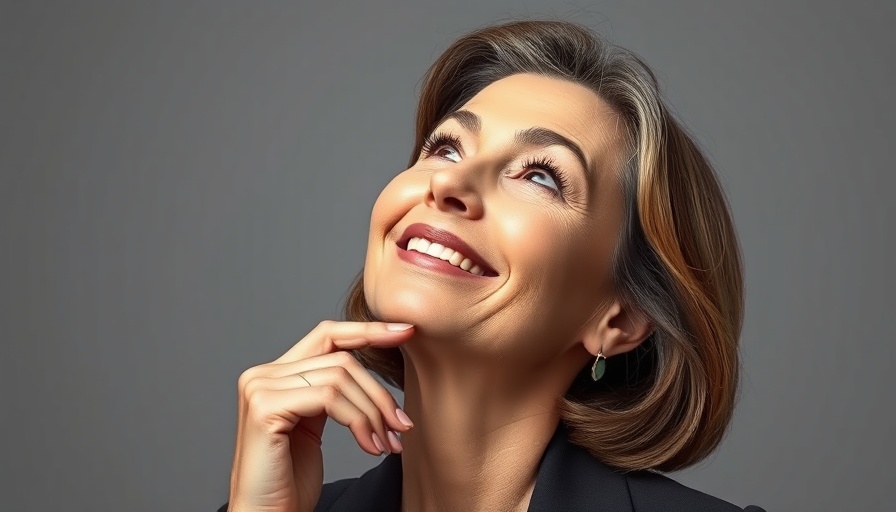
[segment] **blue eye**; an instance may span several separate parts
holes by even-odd
[[[422,154],[427,157],[431,156],[443,148],[450,148],[451,152],[457,155],[457,159],[445,156],[455,162],[459,161],[459,152],[456,150],[461,146],[459,138],[453,135],[441,132],[437,132],[426,138],[422,145]]]
[[[443,148],[449,148],[451,152],[455,154],[457,156],[454,158],[447,155],[441,155],[457,163],[460,159],[460,157],[459,153],[450,146],[443,146]]]
[[[525,174],[528,176],[534,176],[538,180],[531,180],[535,183],[552,190],[558,195],[562,196],[568,185],[565,177],[555,164],[553,160],[547,157],[531,158],[522,164],[524,169],[535,169],[536,171]]]
[[[568,185],[567,179],[550,157],[541,157],[539,158],[531,158],[524,162],[523,169],[534,169],[534,172],[527,172],[525,176],[533,176],[532,182],[551,191],[558,197],[562,197]],[[460,159],[460,154],[458,150],[461,146],[459,137],[445,132],[436,132],[427,137],[421,145],[421,156],[428,157],[435,155],[444,149],[448,149],[447,153],[438,155],[457,163]]]
[[[534,177],[533,182],[541,184],[546,187],[554,189],[558,191],[560,190],[559,186],[552,177],[548,174],[544,172],[533,172],[527,174]]]

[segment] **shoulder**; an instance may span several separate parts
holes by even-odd
[[[633,507],[636,512],[646,512],[676,510],[684,510],[696,512],[744,512],[742,508],[724,500],[686,486],[669,477],[656,472],[648,471],[625,472],[625,478],[628,485]],[[760,508],[753,506],[745,509],[750,512],[764,512]]]
[[[741,507],[686,486],[658,472],[645,470],[635,471],[625,471],[611,466],[594,456],[586,449],[570,441],[566,427],[561,423],[545,451],[539,467],[529,512],[552,512],[560,509],[566,512],[589,512],[598,510],[609,512],[745,512]],[[747,512],[764,512],[759,509],[747,507]]]

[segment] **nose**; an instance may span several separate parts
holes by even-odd
[[[425,203],[429,206],[445,212],[473,219],[481,218],[484,214],[484,206],[479,182],[482,178],[481,174],[477,176],[476,170],[466,162],[453,165],[433,172],[430,179],[430,186],[425,198]]]

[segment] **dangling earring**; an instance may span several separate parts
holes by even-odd
[[[598,381],[603,375],[605,371],[606,363],[605,364],[606,358],[602,353],[602,349],[598,354],[592,367],[591,376],[594,381]]]

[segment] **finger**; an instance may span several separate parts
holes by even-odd
[[[399,406],[390,392],[378,381],[369,372],[350,352],[338,351],[332,353],[288,363],[269,365],[265,374],[270,377],[280,377],[302,373],[307,375],[308,371],[321,368],[337,366],[345,368],[368,397],[376,406],[390,428],[403,432],[408,430],[412,425],[406,425],[398,415]]]
[[[299,360],[340,350],[350,350],[362,348],[369,346],[380,347],[390,347],[398,345],[407,340],[414,328],[408,324],[393,324],[382,322],[338,322],[330,320],[324,320],[303,338],[275,361],[279,363]]]
[[[249,384],[248,392],[253,393],[260,389],[277,390],[285,390],[313,386],[330,386],[334,387],[357,408],[367,416],[370,424],[380,440],[388,440],[388,426],[382,412],[358,383],[347,369],[342,366],[327,366],[316,369],[304,370],[301,374],[295,373],[274,378],[268,377],[260,377]],[[322,428],[321,431],[310,430],[309,433],[319,438],[322,433]]]
[[[304,387],[279,390],[266,388],[257,390],[249,401],[247,409],[249,424],[253,427],[254,435],[269,435],[273,433],[288,434],[305,418],[318,416],[324,414],[350,430],[361,448],[372,455],[379,455],[383,452],[377,447],[372,437],[373,431],[369,418],[334,386],[309,386]]]
[[[322,445],[322,436],[328,417],[325,413],[314,417],[307,417],[302,419],[292,433],[295,434],[304,436],[313,440],[318,446]]]

